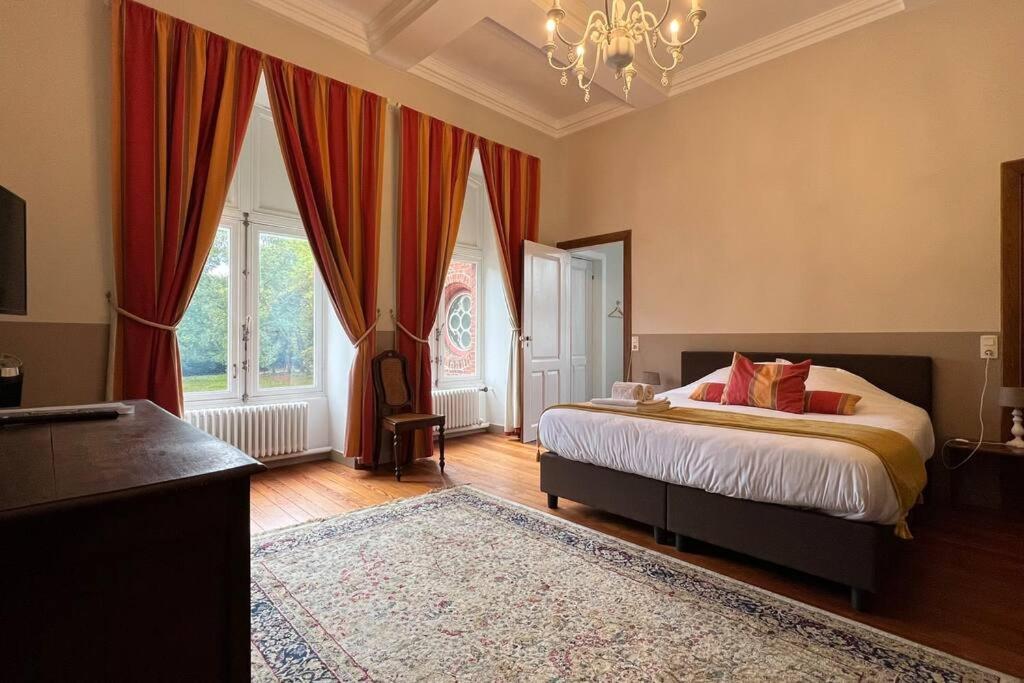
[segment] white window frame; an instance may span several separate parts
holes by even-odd
[[[218,226],[218,231],[223,229],[228,231],[229,239],[228,318],[228,336],[226,350],[226,363],[227,385],[226,390],[189,392],[185,393],[186,403],[215,403],[236,400],[240,393],[240,350],[236,341],[235,322],[240,311],[244,310],[244,285],[235,265],[243,253],[242,220],[228,216],[226,211]]]
[[[450,377],[444,374],[444,355],[448,348],[442,341],[446,334],[447,308],[443,290],[434,325],[434,333],[431,337],[431,356],[434,362],[435,388],[441,389],[480,386],[483,378],[482,370],[484,354],[484,313],[482,283],[483,258],[481,249],[457,245],[454,251],[452,260],[471,262],[475,264],[475,295],[476,353],[475,374],[471,376],[463,376]]]
[[[264,389],[259,388],[259,366],[258,296],[259,284],[258,239],[260,232],[307,238],[300,222],[265,214],[249,214],[226,208],[219,227],[229,229],[231,238],[229,294],[228,391],[185,393],[186,407],[211,407],[250,404],[278,403],[325,395],[324,380],[326,334],[324,317],[326,293],[318,268],[314,268],[314,382],[313,386]],[[248,331],[248,343],[244,340]]]
[[[267,234],[308,239],[302,226],[288,225],[279,216],[272,219],[264,214],[258,214],[255,220],[250,216],[247,229],[248,255],[246,280],[246,310],[250,319],[249,358],[248,370],[245,374],[247,384],[244,400],[270,398],[295,397],[324,393],[323,371],[325,338],[323,313],[325,293],[319,270],[314,264],[313,274],[314,356],[313,385],[298,387],[259,388],[259,322],[258,317],[259,275],[259,234]]]

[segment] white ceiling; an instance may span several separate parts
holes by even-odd
[[[697,39],[686,48],[684,64],[671,73],[669,87],[660,86],[660,74],[643,54],[638,60],[639,73],[627,102],[610,69],[601,64],[588,104],[572,81],[566,87],[559,86],[559,74],[548,66],[541,47],[546,40],[545,15],[552,0],[250,0],[280,14],[326,34],[395,67],[406,70],[557,137],[657,103],[672,96],[931,0],[700,0],[708,15]],[[604,8],[605,0],[561,0],[567,15],[563,25],[567,34],[581,30],[590,9]],[[674,0],[670,16],[684,17],[690,6],[689,0]],[[668,0],[648,0],[647,7],[660,14]]]

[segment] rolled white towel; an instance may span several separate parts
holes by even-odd
[[[621,399],[639,401],[649,401],[654,398],[655,392],[653,385],[631,382],[613,382],[610,399]]]
[[[660,412],[668,410],[671,406],[670,402],[665,398],[649,401],[639,401],[627,399],[613,399],[595,398],[590,401],[591,406],[604,409],[643,413],[651,413]]]

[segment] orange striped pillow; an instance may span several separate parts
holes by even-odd
[[[811,359],[794,364],[762,363],[758,365],[739,353],[734,353],[729,379],[722,396],[721,403],[728,405],[743,405],[795,413],[804,413],[804,404],[805,383],[811,366]]]
[[[861,400],[862,396],[838,392],[817,390],[815,391],[807,391],[804,396],[804,412],[824,414],[849,415],[854,414],[857,403]]]
[[[691,394],[689,398],[692,400],[708,402],[721,403],[721,398],[725,388],[725,383],[709,382],[704,382],[697,386]]]

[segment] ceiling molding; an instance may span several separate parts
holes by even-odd
[[[391,2],[368,23],[365,30],[369,45],[371,50],[376,51],[381,46],[386,44],[435,4],[437,0],[391,0]]]
[[[583,129],[634,111],[633,107],[614,101],[590,106],[571,116],[557,119],[518,99],[509,96],[507,92],[496,88],[458,68],[444,61],[431,57],[410,69],[409,73],[414,74],[555,138],[561,138]]]
[[[621,116],[637,110],[635,108],[618,101],[613,101],[588,107],[576,114],[557,120],[556,127],[558,131],[555,137],[563,137],[587,128]]]
[[[668,91],[670,97],[758,65],[904,10],[904,0],[853,0],[845,4],[827,11],[735,49],[708,59],[679,72],[672,81]]]
[[[365,28],[361,21],[340,9],[337,4],[328,0],[248,0],[253,4],[266,8],[299,24],[305,26],[363,52],[369,55],[369,44]]]
[[[442,60],[433,57],[429,57],[410,69],[409,73],[416,75],[438,85],[553,137],[560,137],[557,120],[526,103],[512,97],[506,92],[490,85]]]

